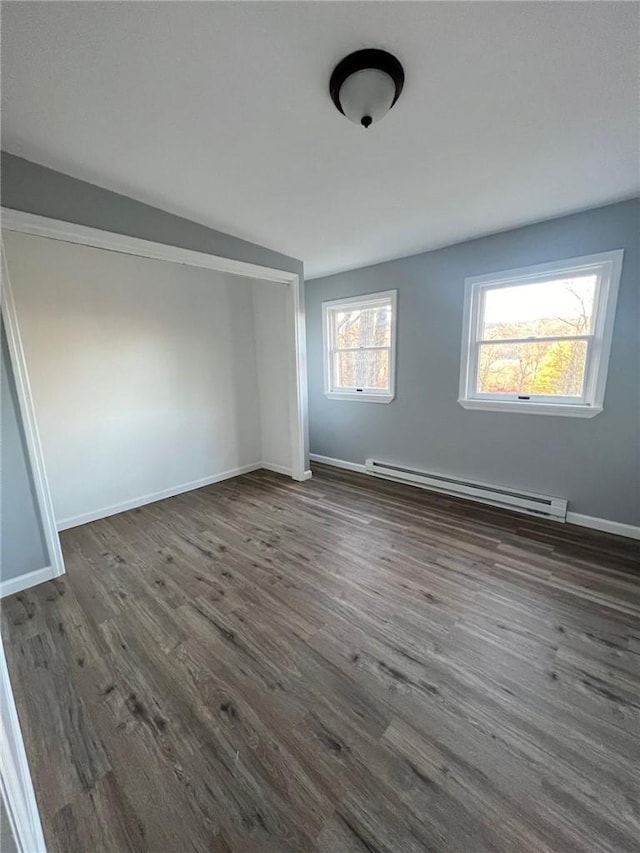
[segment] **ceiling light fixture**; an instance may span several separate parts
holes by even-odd
[[[350,120],[366,128],[383,118],[398,100],[404,84],[404,72],[401,64],[396,57],[385,51],[377,49],[364,49],[348,55],[337,65],[332,74],[329,86],[331,98],[337,109]]]

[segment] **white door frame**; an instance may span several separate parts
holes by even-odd
[[[305,327],[303,286],[299,274],[169,245],[163,244],[14,210],[2,207],[1,229],[147,258],[202,268],[284,285],[290,288],[291,297],[288,301],[288,319],[291,330],[289,343],[290,363],[289,390],[291,421],[291,477],[301,481],[312,477],[309,465]],[[1,309],[5,324],[9,352],[15,376],[18,399],[35,486],[37,500],[52,565],[49,577],[64,574],[64,565],[39,434],[27,368],[4,250],[2,245],[2,276]]]
[[[43,452],[37,425],[33,400],[8,272],[4,245],[0,239],[2,280],[0,290],[0,310],[7,338],[8,349],[15,382],[19,414],[22,422],[28,458],[30,465],[36,501],[50,565],[14,579],[0,582],[0,595],[4,596],[61,575],[65,572],[65,568],[44,461]]]
[[[19,853],[46,853],[46,847],[19,721],[3,647],[0,642],[0,793],[7,813],[9,825]]]

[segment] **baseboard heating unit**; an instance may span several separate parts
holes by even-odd
[[[409,484],[436,492],[530,515],[551,519],[562,522],[566,521],[567,507],[567,500],[556,497],[547,496],[469,480],[464,480],[401,466],[367,458],[365,466],[367,473],[380,477]]]

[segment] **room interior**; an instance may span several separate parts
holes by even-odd
[[[0,788],[0,848],[8,853],[111,851],[410,852],[417,851],[633,851],[640,833],[638,770],[640,734],[640,4],[501,2],[19,2],[3,0],[1,197],[2,277]]]

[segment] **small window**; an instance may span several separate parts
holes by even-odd
[[[465,306],[459,403],[467,408],[592,417],[602,411],[623,250],[467,279],[465,293]]]
[[[325,382],[325,393],[329,398],[344,400],[362,400],[372,402],[388,403],[393,400],[395,392],[395,350],[397,290],[338,300],[323,303]]]

